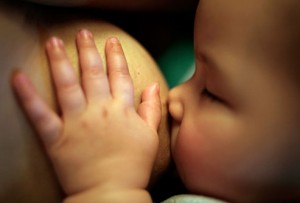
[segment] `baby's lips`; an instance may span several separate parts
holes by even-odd
[[[173,119],[171,123],[171,146],[173,146],[176,139],[179,133],[180,125],[181,124],[177,121]]]

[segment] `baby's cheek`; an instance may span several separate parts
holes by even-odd
[[[185,126],[185,124],[182,124],[177,135],[175,135],[175,140],[173,136],[173,154],[174,158],[178,171],[186,186],[189,188],[189,185],[193,185],[195,182],[199,182],[201,178],[201,166],[203,162],[203,149],[202,132],[196,131],[198,130],[190,126]]]
[[[226,125],[218,119],[207,119],[207,116],[206,116],[196,122],[190,121],[192,120],[186,122],[181,125],[178,135],[174,143],[173,152],[178,171],[188,189],[194,192],[201,192],[206,191],[210,193],[214,193],[225,189],[219,188],[222,183],[228,182],[228,177],[232,175],[230,171],[232,169],[231,165],[238,157],[232,155],[235,151],[235,145],[237,144],[234,140],[237,135],[233,132],[234,130],[231,125]],[[226,187],[226,184],[220,187]]]

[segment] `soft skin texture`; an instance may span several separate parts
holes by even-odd
[[[35,7],[11,5],[0,2],[0,22],[1,26],[0,37],[1,46],[0,51],[1,64],[0,73],[0,96],[1,100],[0,109],[0,179],[0,202],[43,202],[48,203],[61,202],[61,191],[58,185],[51,166],[48,162],[40,143],[26,117],[23,113],[15,97],[10,84],[10,79],[14,71],[18,69],[26,73],[33,82],[39,92],[51,108],[58,109],[53,93],[53,88],[49,73],[47,59],[45,53],[45,41],[52,35],[58,36],[64,39],[67,52],[77,73],[79,73],[78,58],[74,40],[77,32],[82,28],[88,28],[93,31],[97,46],[104,61],[104,49],[105,39],[112,36],[117,36],[122,43],[127,59],[129,68],[134,82],[136,96],[135,101],[136,107],[139,102],[142,89],[154,82],[159,82],[162,105],[162,118],[159,130],[160,138],[160,146],[157,161],[153,173],[153,181],[166,169],[169,163],[169,137],[167,119],[166,103],[168,88],[155,62],[142,46],[126,33],[115,26],[97,19],[92,20],[82,17],[81,21],[69,16],[62,16],[50,10],[45,12]]]
[[[50,108],[36,91],[33,85],[24,73],[17,73],[13,79],[13,84],[24,109],[40,137],[48,155],[53,165],[60,183],[67,196],[64,200],[65,203],[86,202],[151,202],[150,194],[146,190],[157,153],[159,141],[157,131],[161,118],[161,105],[159,93],[159,86],[156,82],[143,90],[141,100],[136,111],[134,104],[134,88],[122,46],[117,38],[109,38],[105,45],[106,72],[91,33],[87,30],[82,30],[77,34],[76,41],[79,57],[79,61],[82,77],[78,78],[66,53],[63,41],[56,37],[52,37],[47,43],[46,48],[55,88],[55,93],[61,112],[57,113]]]
[[[299,60],[300,8],[299,1],[237,1],[205,0],[200,2],[197,12],[195,26],[195,42],[196,70],[192,78],[183,84],[171,90],[169,97],[169,109],[174,121],[172,132],[172,150],[179,173],[186,187],[195,194],[204,194],[235,202],[287,202],[300,199],[300,161],[299,157],[300,135],[300,107]]]

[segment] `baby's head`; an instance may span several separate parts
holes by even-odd
[[[247,1],[231,0],[227,1],[213,0],[202,0],[198,7],[195,24],[195,50],[196,70],[191,79],[171,91],[169,97],[169,109],[174,121],[172,132],[172,151],[179,173],[188,189],[195,193],[209,195],[236,202],[257,202],[276,201],[287,198],[300,198],[300,104],[300,62],[299,57],[300,37],[300,2],[296,0],[262,0]]]

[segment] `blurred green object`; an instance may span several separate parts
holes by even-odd
[[[191,40],[182,40],[176,42],[166,50],[166,51],[162,56],[157,59],[162,72],[164,75],[170,88],[171,88],[185,81],[186,80],[193,74],[195,65],[194,60],[194,54],[193,41]]]

